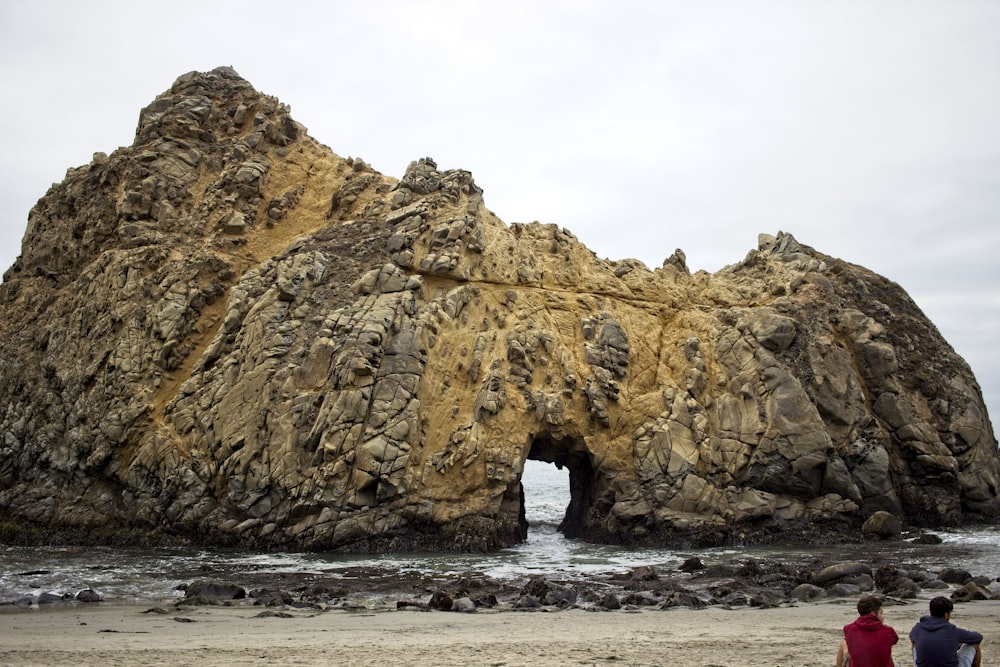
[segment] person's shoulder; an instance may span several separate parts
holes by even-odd
[[[981,637],[984,636],[980,632],[973,630],[962,628],[957,628],[956,626],[957,631],[962,634]]]

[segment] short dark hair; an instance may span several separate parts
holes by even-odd
[[[952,602],[949,598],[943,596],[939,596],[932,599],[929,604],[930,614],[935,617],[942,618],[953,610],[954,606]]]
[[[882,606],[882,602],[878,597],[870,595],[865,595],[860,598],[857,604],[858,615],[875,614]]]

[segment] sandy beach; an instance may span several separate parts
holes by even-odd
[[[842,626],[856,617],[852,599],[764,609],[651,609],[604,611],[553,608],[546,611],[481,610],[474,613],[411,610],[315,611],[274,610],[251,606],[160,607],[160,614],[145,606],[80,606],[0,612],[0,665],[222,665],[245,664],[328,665],[476,665],[493,666],[592,665],[826,667],[833,664]],[[985,634],[983,665],[1000,664],[1000,600],[957,605],[953,622]],[[904,667],[912,666],[906,636],[911,626],[927,610],[925,598],[887,607],[884,618],[902,637],[893,657]]]

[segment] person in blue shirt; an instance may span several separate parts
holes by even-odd
[[[951,615],[954,605],[948,597],[938,596],[929,602],[930,615],[921,617],[911,630],[909,636],[913,646],[916,667],[980,667],[982,657],[980,647],[983,637],[980,633],[959,628],[950,622]]]

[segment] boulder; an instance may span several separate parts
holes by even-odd
[[[469,598],[463,596],[454,600],[451,607],[451,611],[467,613],[475,612],[477,608],[474,602]]]
[[[902,526],[900,521],[896,516],[889,512],[883,511],[877,511],[867,518],[862,527],[862,533],[867,536],[873,536],[882,539],[897,539],[901,536]]]
[[[641,566],[633,569],[630,573],[629,578],[633,581],[654,581],[660,579],[655,568],[651,566]]]
[[[242,599],[246,597],[246,590],[242,587],[234,584],[216,581],[198,580],[189,584],[185,592],[185,600],[197,598],[204,598],[210,600],[229,600]]]
[[[856,597],[860,596],[862,590],[859,586],[841,582],[836,584],[835,584],[826,589],[826,597],[831,598],[837,598]]]
[[[597,606],[609,610],[616,610],[621,608],[622,604],[618,597],[613,593],[608,592],[597,602]]]
[[[870,578],[873,573],[871,568],[868,564],[860,562],[846,562],[829,565],[813,575],[811,583],[816,586],[823,587],[837,582],[846,578],[861,575],[866,575]]]
[[[438,589],[432,594],[428,604],[428,608],[447,611],[452,610],[454,605],[454,599],[447,593]]]
[[[543,606],[541,602],[536,598],[534,596],[521,594],[513,603],[511,608],[516,609],[537,609]]]
[[[898,577],[886,583],[882,588],[882,592],[887,595],[897,598],[908,599],[916,597],[921,592],[921,586],[908,577]]]
[[[976,600],[982,600],[997,599],[997,597],[991,590],[984,586],[973,581],[970,581],[954,591],[951,596],[952,600],[959,602],[966,602]]]
[[[707,602],[702,599],[692,592],[683,590],[669,592],[661,606],[664,608],[679,607],[687,607],[695,609],[699,609],[707,606]]]
[[[789,596],[794,599],[802,601],[812,601],[826,597],[826,590],[813,584],[804,583],[798,585],[790,591]]]
[[[682,572],[690,573],[705,569],[705,564],[697,557],[692,557],[685,560],[678,569]]]
[[[654,606],[662,602],[655,594],[649,591],[636,591],[626,594],[621,601],[622,605],[633,606]]]
[[[938,578],[945,583],[952,584],[964,585],[972,579],[972,575],[965,569],[952,567],[944,567],[938,573]]]
[[[82,589],[75,594],[74,599],[80,602],[89,603],[95,603],[103,601],[103,596],[97,591],[87,588],[89,589]]]

